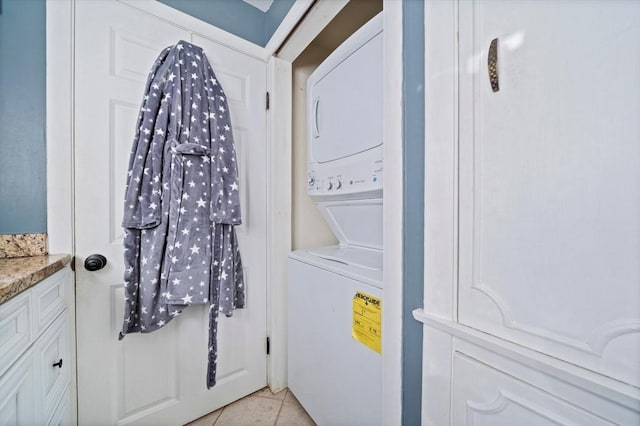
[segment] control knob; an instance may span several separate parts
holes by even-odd
[[[332,182],[328,182],[327,186],[327,190],[332,190],[333,188],[333,184]]]

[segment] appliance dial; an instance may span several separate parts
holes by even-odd
[[[340,181],[338,181],[336,185],[336,189],[340,189],[342,186],[342,182]]]
[[[333,189],[333,185],[332,182],[329,182],[327,186],[327,190],[331,190]]]
[[[313,187],[315,184],[315,178],[312,176],[310,176],[308,180],[308,185],[309,187]]]

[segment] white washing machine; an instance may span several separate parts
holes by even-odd
[[[339,241],[339,246],[293,251],[289,257],[288,314],[288,386],[318,425],[359,425],[374,426],[382,423],[382,355],[381,350],[383,234],[382,86],[382,15],[378,15],[360,29],[329,56],[309,78],[307,85],[309,95],[308,116],[308,192]]]
[[[360,292],[382,300],[381,251],[362,252],[357,255],[362,264],[345,265],[335,260],[329,260],[318,252],[299,251],[292,253],[289,259],[289,325],[288,331],[289,353],[289,388],[318,425],[359,425],[374,426],[382,423],[382,355],[352,337],[353,299]],[[343,259],[348,253],[334,253],[330,255]]]

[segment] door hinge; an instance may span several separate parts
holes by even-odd
[[[70,264],[71,270],[75,272],[76,268],[75,270],[75,264],[76,256],[72,256],[71,259]]]
[[[268,336],[266,339],[266,354],[269,355],[270,355],[270,339]]]
[[[266,110],[269,110],[270,108],[270,93],[268,92],[266,92]]]

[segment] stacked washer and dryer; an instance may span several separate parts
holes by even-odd
[[[308,79],[308,193],[339,241],[339,245],[293,251],[289,257],[288,313],[288,386],[318,425],[377,425],[382,423],[382,386],[381,315],[383,280],[383,39],[382,14],[379,14],[356,32],[330,55]]]

